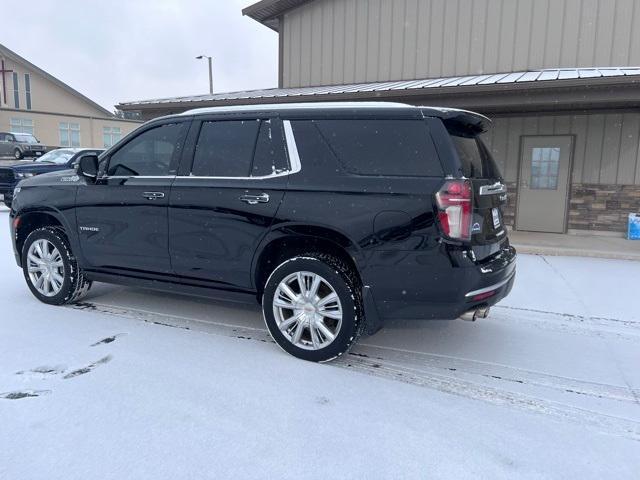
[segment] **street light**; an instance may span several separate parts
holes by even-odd
[[[213,94],[213,88],[212,67],[212,57],[205,55],[200,55],[194,58],[198,59],[202,59],[205,58],[208,60],[209,74],[209,90],[210,94]]]

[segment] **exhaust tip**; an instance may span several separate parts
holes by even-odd
[[[490,307],[483,307],[471,310],[470,310],[462,314],[459,318],[465,321],[475,321],[479,318],[487,318],[490,311]]]

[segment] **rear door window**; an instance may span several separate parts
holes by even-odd
[[[282,129],[282,122],[274,120],[264,120],[261,124],[256,145],[251,174],[252,177],[262,177],[282,173],[288,170],[287,156],[285,151],[284,140]]]
[[[467,178],[488,179],[496,179],[501,177],[499,170],[488,150],[477,136],[467,136],[452,134],[450,135],[461,163],[462,174]]]
[[[426,123],[421,120],[320,120],[314,122],[323,137],[345,170],[355,175],[378,176],[441,176],[443,171]]]
[[[260,124],[259,120],[239,120],[237,121],[209,121],[203,122],[196,146],[192,170],[192,175],[197,176],[226,177],[249,177],[252,165],[252,161]]]

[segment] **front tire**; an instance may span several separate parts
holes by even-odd
[[[14,151],[14,158],[17,160],[19,160],[23,158],[23,154],[20,149],[16,148]]]
[[[91,287],[91,282],[85,279],[76,259],[71,250],[68,239],[60,227],[43,227],[35,230],[29,234],[24,244],[22,252],[22,263],[23,273],[28,286],[34,296],[44,303],[55,305],[61,305],[75,302],[85,294]]]
[[[284,262],[273,271],[266,283],[262,300],[263,317],[272,337],[280,347],[288,353],[303,360],[322,362],[332,360],[346,353],[357,340],[362,330],[363,321],[361,296],[355,272],[339,259],[333,256],[320,253],[313,253],[292,258]]]

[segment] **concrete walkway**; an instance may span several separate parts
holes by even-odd
[[[516,231],[509,231],[509,237],[511,244],[515,246],[519,253],[525,253],[543,255],[566,256],[577,256],[605,258],[640,261],[640,241],[632,241],[616,237],[560,234]]]

